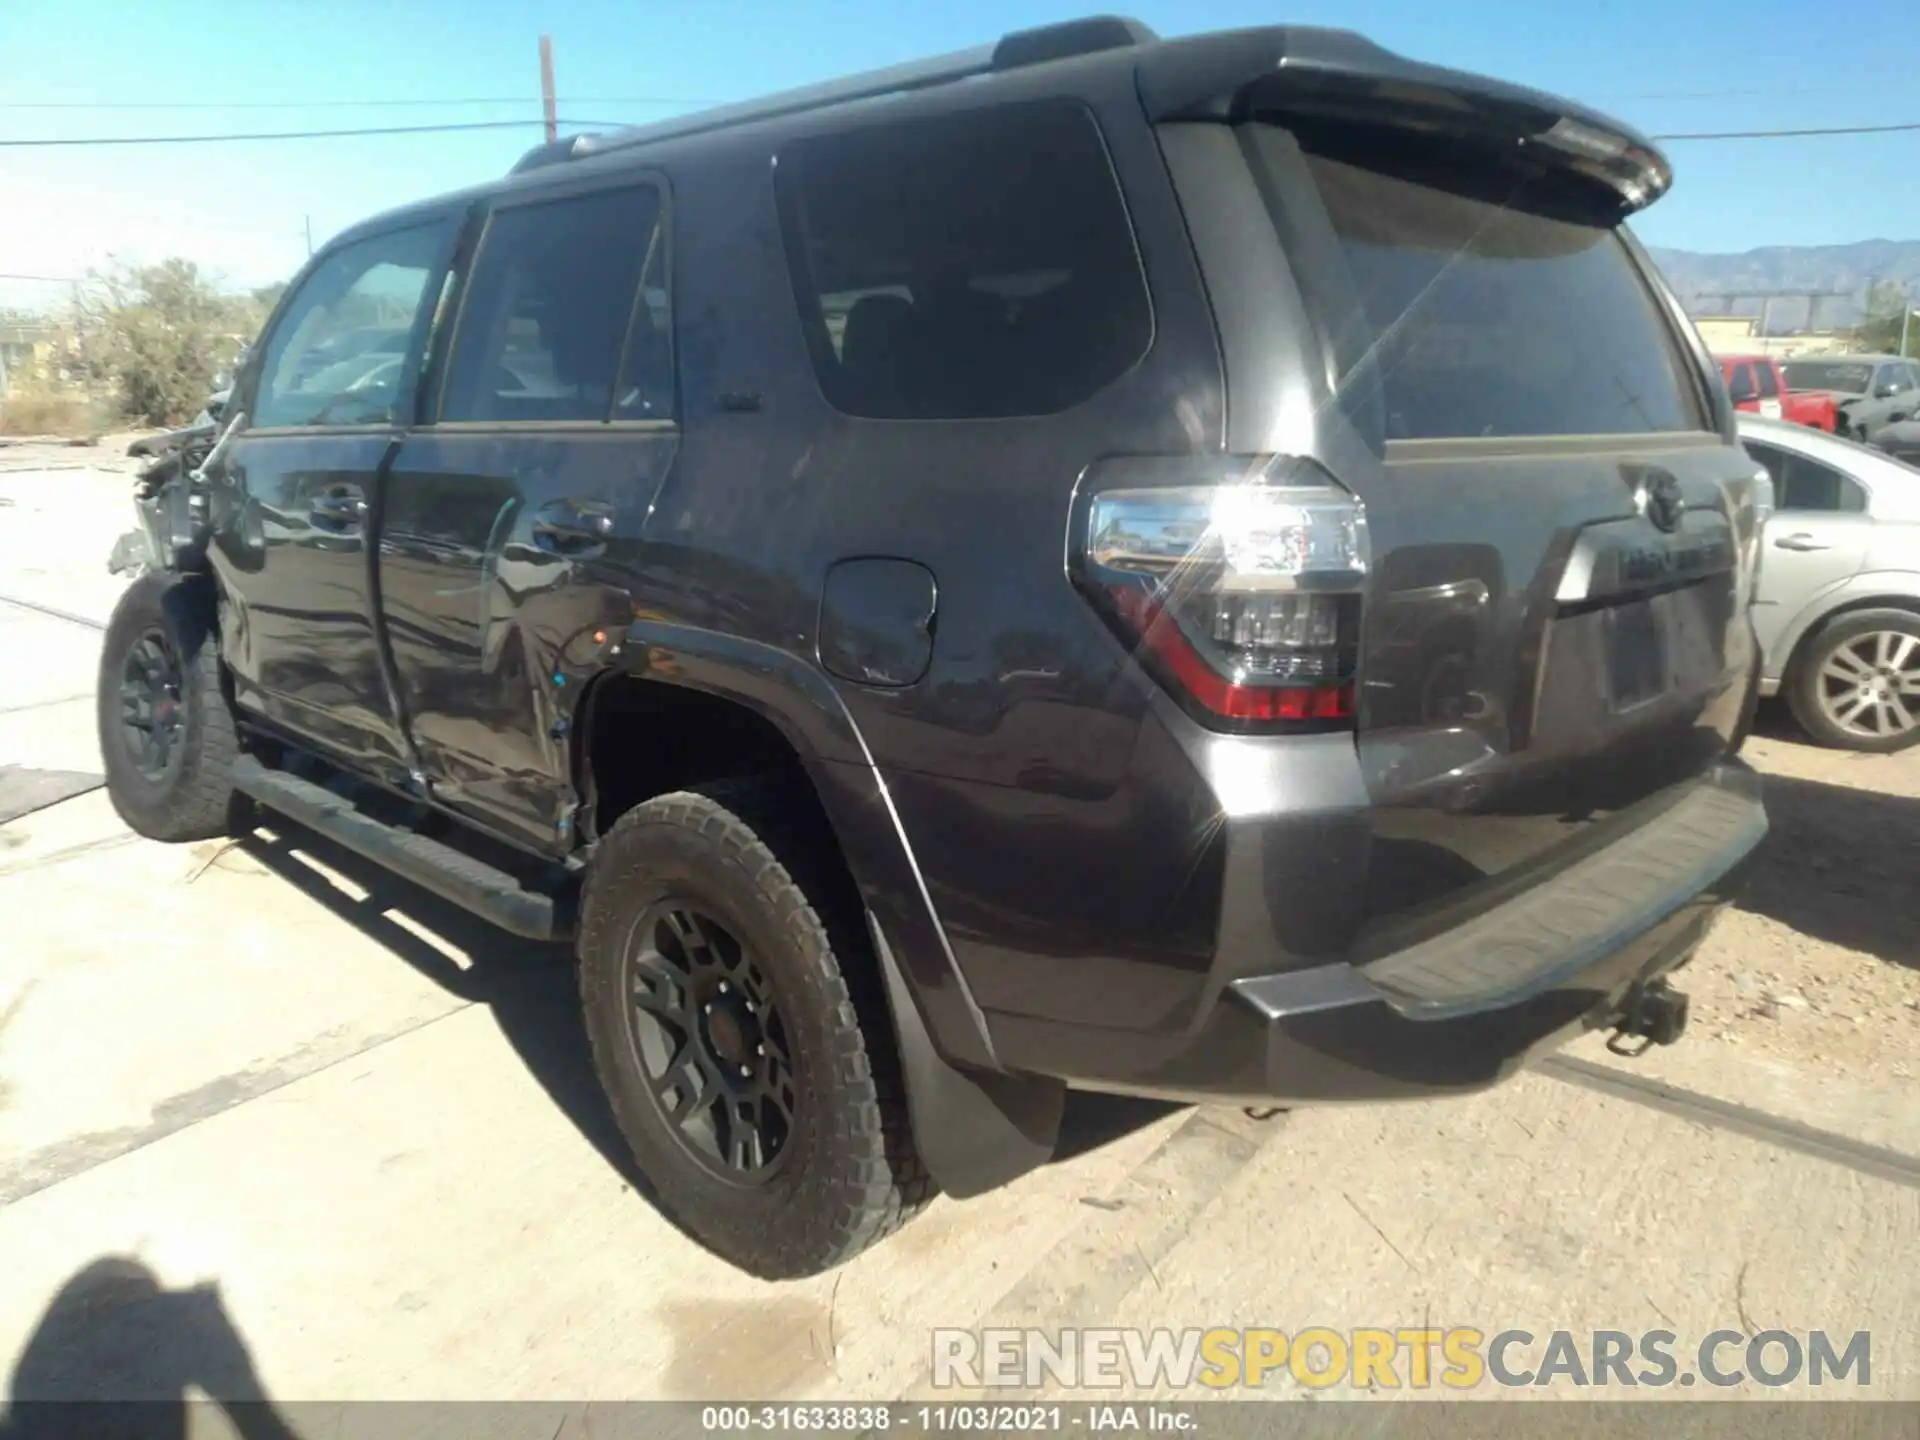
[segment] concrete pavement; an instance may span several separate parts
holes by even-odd
[[[889,1397],[926,1391],[931,1327],[993,1325],[1474,1325],[1484,1329],[1668,1328],[1694,1337],[1723,1325],[1874,1332],[1874,1394],[1920,1396],[1920,1291],[1902,1257],[1920,1241],[1920,1191],[1535,1077],[1473,1100],[1297,1114],[1272,1121],[1093,1098],[1076,1106],[1072,1155],[995,1195],[936,1207],[881,1249],[818,1281],[771,1287],[738,1275],[686,1241],[635,1192],[584,1060],[566,957],[501,935],[317,841],[271,831],[235,846],[166,847],[124,837],[93,795],[21,822],[0,892],[8,929],[0,1027],[0,1356],[20,1354],[59,1287],[102,1256],[135,1256],[170,1290],[212,1283],[275,1398]],[[165,1385],[173,1351],[133,1313],[113,1319],[112,1368],[72,1378],[108,1394]]]

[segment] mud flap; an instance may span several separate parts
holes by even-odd
[[[949,1196],[965,1199],[997,1188],[1048,1161],[1054,1152],[1064,1107],[1065,1085],[1058,1081],[956,1068],[939,1054],[882,930],[869,911],[867,921],[882,971],[896,1032],[916,1148],[929,1173]]]

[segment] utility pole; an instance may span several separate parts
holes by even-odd
[[[551,144],[557,140],[557,116],[551,41],[549,36],[541,35],[539,41],[539,48],[545,134],[546,141]]]
[[[1909,322],[1912,314],[1913,300],[1910,282],[1902,286],[1903,300],[1903,307],[1899,355],[1904,359],[1908,354],[1908,344]]]

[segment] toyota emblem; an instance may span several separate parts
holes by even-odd
[[[1658,530],[1671,533],[1677,529],[1685,509],[1685,502],[1677,478],[1661,470],[1645,474],[1636,488],[1635,501],[1638,509]]]

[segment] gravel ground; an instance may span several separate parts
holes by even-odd
[[[1864,756],[1822,749],[1806,743],[1783,714],[1765,715],[1744,756],[1767,776],[1767,803],[1773,834],[1740,906],[1724,917],[1681,981],[1694,1003],[1688,1046],[1732,1046],[1812,1072],[1863,1079],[1913,1079],[1920,1070],[1920,825],[1920,749],[1894,756]]]

